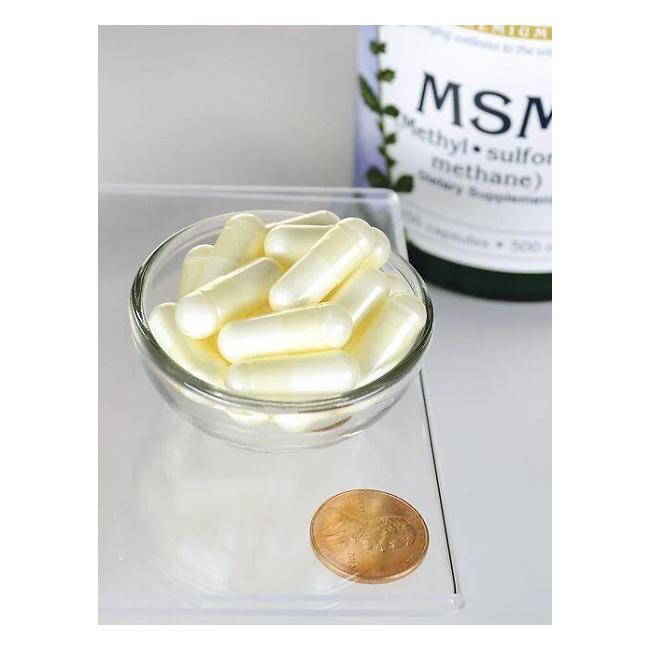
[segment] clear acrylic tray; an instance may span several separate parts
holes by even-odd
[[[155,614],[186,614],[336,617],[444,615],[463,607],[445,518],[424,374],[420,373],[400,402],[367,431],[326,449],[291,455],[267,454],[239,449],[209,437],[172,412],[148,381],[131,342],[127,314],[128,293],[137,268],[158,243],[188,224],[221,213],[260,209],[307,211],[330,209],[342,217],[359,216],[385,231],[397,252],[407,257],[397,194],[381,189],[284,188],[167,186],[100,186],[99,203],[99,613],[113,617]],[[430,537],[428,553],[422,565],[405,578],[386,584],[360,584],[338,577],[317,560],[310,546],[309,527],[314,512],[330,496],[354,488],[371,488],[393,493],[411,503],[425,519]]]

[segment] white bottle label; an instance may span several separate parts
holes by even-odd
[[[375,40],[360,43],[371,59],[360,65],[362,101],[357,139],[357,183],[391,187],[400,192],[407,234],[417,247],[436,256],[473,267],[515,273],[551,272],[551,28],[528,26],[378,26]]]

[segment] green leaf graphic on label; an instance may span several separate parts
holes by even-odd
[[[396,192],[403,192],[407,193],[413,191],[413,176],[409,175],[402,175],[395,184],[393,188]]]
[[[385,121],[385,115],[396,119],[400,114],[398,107],[392,104],[382,105],[381,94],[382,83],[392,83],[396,77],[396,71],[389,68],[382,68],[380,55],[386,53],[386,43],[376,40],[369,43],[371,53],[377,57],[377,68],[376,77],[378,81],[378,96],[373,90],[368,82],[362,75],[358,76],[361,97],[365,105],[372,111],[378,114],[377,127],[382,137],[381,142],[377,149],[385,164],[385,171],[380,170],[377,166],[371,166],[366,173],[366,180],[370,186],[378,188],[388,188],[398,192],[407,193],[412,191],[414,186],[414,180],[412,175],[401,175],[394,183],[394,168],[398,162],[389,153],[387,147],[397,142],[397,132],[388,133]]]
[[[395,71],[391,69],[383,69],[378,72],[377,77],[379,81],[392,82],[395,77]]]
[[[385,188],[389,188],[390,186],[388,179],[376,166],[371,166],[366,173],[366,178],[371,187]]]
[[[363,76],[359,75],[359,82],[362,98],[367,107],[374,112],[381,114],[381,105],[379,100],[372,90],[370,86]]]

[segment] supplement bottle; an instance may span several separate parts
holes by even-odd
[[[411,260],[426,278],[437,284],[471,295],[508,300],[551,300],[551,260],[551,73],[552,29],[548,26],[512,25],[465,25],[461,26],[363,26],[359,27],[358,88],[355,170],[355,185],[391,188],[400,194]]]

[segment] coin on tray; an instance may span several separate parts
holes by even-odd
[[[384,583],[400,579],[414,571],[422,562],[427,551],[429,539],[427,527],[421,515],[408,503],[395,495],[373,489],[357,489],[335,495],[323,503],[312,518],[310,529],[311,545],[317,557],[328,569],[345,578],[364,583]]]

